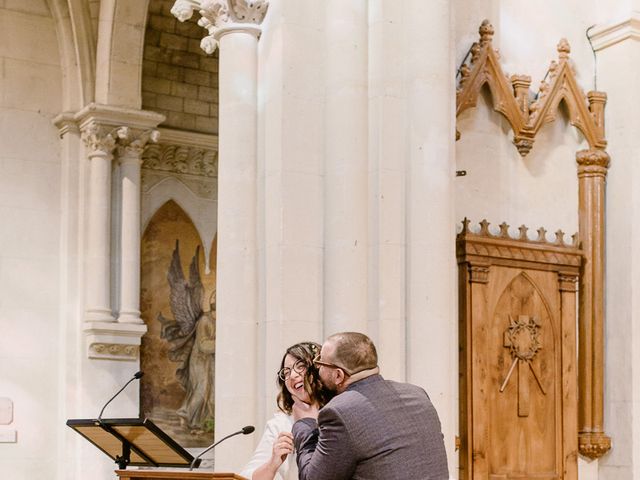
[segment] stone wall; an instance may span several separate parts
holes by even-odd
[[[51,120],[61,110],[62,76],[54,21],[45,0],[34,0],[27,2],[0,2],[0,293],[0,477],[18,480],[51,477],[55,470],[55,447],[60,429],[58,394],[60,341],[59,336],[60,257],[60,140]]]
[[[216,134],[218,130],[218,59],[217,52],[209,57],[200,47],[200,41],[206,31],[197,25],[195,18],[182,23],[170,14],[173,0],[151,0],[149,4],[149,14],[145,38],[143,69],[142,94],[143,109],[152,110],[164,114],[167,118],[163,126],[204,133]]]

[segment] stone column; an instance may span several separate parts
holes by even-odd
[[[159,134],[157,130],[150,130],[142,131],[123,127],[118,130],[119,143],[118,150],[118,159],[120,163],[121,201],[121,210],[120,243],[121,250],[120,261],[120,305],[118,322],[140,324],[144,323],[140,316],[140,227],[141,169],[143,151],[148,141],[156,142]]]
[[[80,126],[82,138],[85,144],[90,165],[89,170],[87,225],[87,248],[85,276],[86,287],[85,304],[85,322],[111,322],[115,320],[112,314],[110,287],[110,278],[111,250],[110,246],[111,206],[111,167],[115,145],[115,133],[113,127],[106,127],[93,120]]]
[[[398,21],[400,13],[396,3],[388,0],[369,0],[369,112],[369,252],[369,332],[375,340],[382,370],[385,378],[403,381],[406,377],[406,232],[405,227],[406,205],[405,199],[406,183],[405,173],[407,118],[407,103],[404,76],[404,40],[405,25]]]
[[[111,266],[119,264],[111,247],[112,204],[111,182],[113,153],[118,141],[130,145],[129,132],[145,132],[151,130],[164,120],[164,116],[158,113],[90,103],[72,116],[73,122],[78,125],[90,162],[86,189],[87,207],[82,216],[85,222],[86,250],[84,257],[84,288],[80,294],[84,296],[86,308],[83,330],[86,336],[88,357],[96,359],[138,361],[141,337],[146,331],[146,326],[140,321],[131,321],[138,311],[136,298],[139,294],[139,282],[132,278],[139,276],[139,226],[133,224],[139,221],[139,200],[129,186],[126,190],[125,225],[122,233],[126,238],[124,253],[128,263],[131,259],[132,245],[138,252],[133,254],[138,260],[136,267],[130,263],[121,268],[126,286],[125,305],[128,321],[116,322],[112,314],[112,307]],[[133,213],[127,210],[133,208]]]
[[[178,0],[171,11],[181,22],[190,17],[195,6],[202,16],[198,23],[210,32],[201,42],[202,47],[208,54],[220,46],[219,79],[219,137],[217,295],[216,384],[234,388],[216,388],[215,438],[220,438],[256,420],[257,384],[257,338],[258,302],[257,227],[257,44],[261,30],[260,24],[264,18],[268,5],[265,1],[231,0],[208,2],[189,0]],[[238,470],[251,454],[253,442],[229,442],[216,449],[216,470]]]
[[[367,79],[368,35],[367,0],[328,0],[326,7],[326,23],[325,128],[324,229],[324,337],[343,330],[367,331],[367,297],[368,201],[368,117]]]
[[[429,394],[440,416],[449,462],[449,472],[456,472],[454,447],[458,409],[456,389],[457,356],[455,226],[454,212],[455,146],[455,93],[452,79],[454,46],[451,39],[451,4],[444,0],[431,1],[413,0],[405,3],[406,19],[406,45],[404,54],[406,59],[407,119],[406,135],[408,152],[405,166],[406,190],[406,249],[407,380],[424,387]]]

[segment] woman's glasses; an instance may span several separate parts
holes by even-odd
[[[307,369],[307,364],[302,360],[297,360],[292,367],[293,368],[285,367],[278,371],[278,376],[282,381],[286,381],[290,378],[292,370],[301,375],[305,373]]]

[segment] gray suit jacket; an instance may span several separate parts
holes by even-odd
[[[350,385],[346,391],[336,396],[319,412],[318,421],[311,419],[301,419],[294,424],[293,430],[300,480],[384,479],[391,480],[448,479],[448,470],[441,426],[436,412],[426,392],[415,385],[384,380],[380,375],[373,375]]]

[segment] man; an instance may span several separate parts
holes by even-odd
[[[320,377],[325,386],[338,394],[323,409],[301,403],[293,404],[294,423],[293,430],[300,480],[383,479],[397,479],[408,480],[431,479],[440,480],[448,478],[446,454],[438,416],[426,392],[417,386],[385,380],[379,374],[376,349],[371,340],[361,333],[346,332],[333,335],[326,340],[314,362],[318,366]]]

